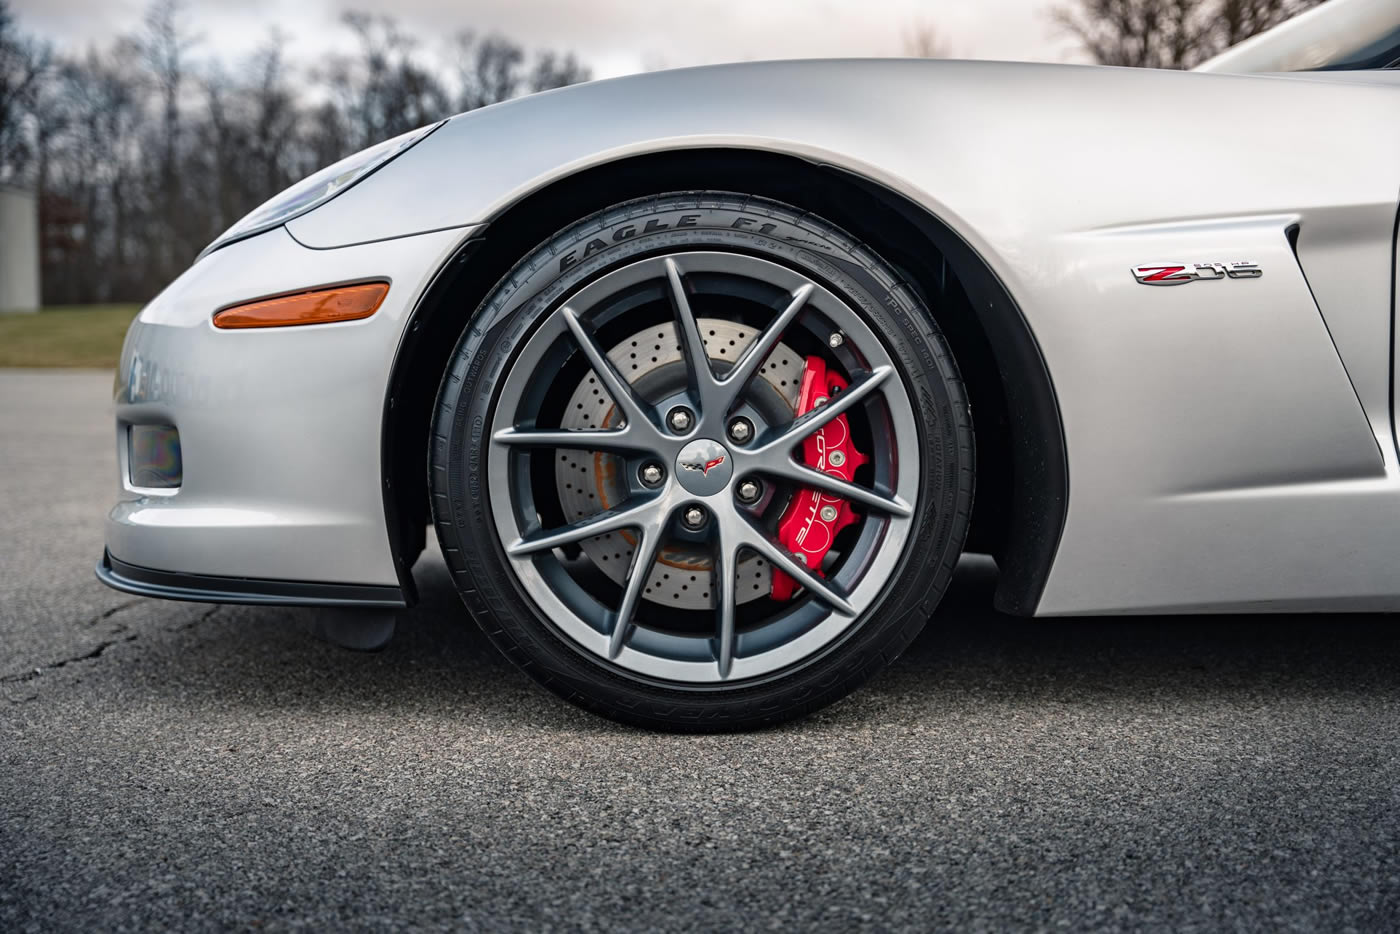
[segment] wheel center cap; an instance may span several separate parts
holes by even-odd
[[[733,475],[733,461],[727,449],[718,442],[708,439],[695,439],[682,449],[676,459],[675,474],[682,486],[693,495],[706,496],[718,493],[726,487]]]

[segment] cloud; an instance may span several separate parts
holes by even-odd
[[[904,33],[918,22],[931,24],[958,57],[1063,60],[1075,58],[1065,39],[1055,34],[1047,12],[1058,0],[685,0],[475,0],[469,4],[456,0],[242,0],[238,4],[190,1],[186,6],[186,21],[208,50],[233,57],[252,48],[275,27],[295,39],[291,52],[309,57],[351,41],[337,21],[342,9],[359,9],[393,16],[414,35],[446,38],[461,29],[503,33],[529,46],[575,51],[602,76],[659,67],[772,58],[902,55]],[[145,4],[139,0],[109,0],[98,6],[87,0],[17,0],[14,6],[22,25],[67,45],[82,45],[137,28]]]

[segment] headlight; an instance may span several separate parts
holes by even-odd
[[[408,149],[446,122],[441,122],[420,128],[363,150],[319,171],[278,194],[238,221],[201,253],[201,257],[225,245],[278,226],[329,201]]]

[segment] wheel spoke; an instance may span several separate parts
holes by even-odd
[[[586,358],[614,401],[619,407],[630,426],[654,426],[651,407],[635,393],[631,386],[616,369],[606,354],[584,327],[577,314],[571,308],[565,307],[560,310],[566,324]]]
[[[733,664],[735,641],[735,621],[737,598],[737,584],[736,579],[739,550],[738,543],[726,523],[720,523],[719,528],[719,538],[714,563],[714,570],[718,609],[718,648],[717,655],[718,673],[721,680],[728,678]]]
[[[777,568],[793,577],[816,598],[841,614],[853,617],[858,615],[852,605],[825,580],[812,572],[804,562],[799,561],[778,544],[772,541],[764,531],[750,523],[750,530],[744,543],[758,552]]]
[[[657,508],[656,496],[632,500],[553,530],[532,533],[513,542],[507,546],[507,553],[513,557],[526,555],[581,541],[594,536],[616,531],[626,528],[647,526],[650,514]]]
[[[851,483],[836,476],[790,460],[784,463],[776,461],[763,467],[761,472],[807,487],[816,488],[825,493],[851,501],[895,517],[906,518],[913,514],[911,506],[897,496],[887,496],[876,491]]]
[[[691,307],[677,263],[669,256],[664,262],[670,289],[671,301],[676,322],[679,341],[687,366],[688,380],[692,396],[698,403],[702,413],[721,404],[720,397],[717,391],[719,384],[713,372],[698,323]]]
[[[648,578],[657,558],[665,528],[666,520],[664,516],[660,522],[639,527],[632,561],[627,575],[622,599],[615,614],[608,652],[609,659],[617,659],[633,628],[632,619]]]
[[[641,443],[630,422],[621,429],[599,430],[585,430],[517,428],[502,429],[493,435],[493,443],[511,446],[553,447],[599,451],[627,451],[648,449]]]
[[[727,403],[731,408],[743,393],[747,385],[758,372],[789,326],[805,306],[814,288],[811,283],[803,285],[791,293],[791,300],[787,307],[756,337],[720,384],[728,391]]]
[[[797,418],[782,429],[778,434],[750,451],[751,456],[760,457],[780,455],[784,460],[788,460],[788,453],[795,444],[815,432],[877,390],[893,371],[891,366],[880,366],[864,374],[839,395],[831,399],[828,403]],[[775,459],[774,464],[781,466]]]

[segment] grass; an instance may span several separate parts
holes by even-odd
[[[0,367],[79,367],[115,369],[127,327],[141,308],[136,305],[93,305],[46,308],[36,313],[0,313]]]

